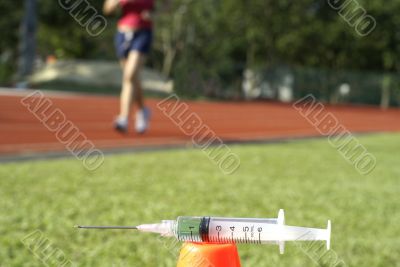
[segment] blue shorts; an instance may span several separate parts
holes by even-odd
[[[152,30],[146,29],[142,29],[132,32],[120,32],[119,30],[115,36],[115,46],[117,55],[120,59],[128,57],[129,52],[134,50],[140,52],[144,54],[148,54],[150,50],[153,38]]]

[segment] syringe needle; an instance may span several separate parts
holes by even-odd
[[[86,226],[76,225],[75,228],[88,229],[132,229],[136,230],[139,229],[135,226]]]

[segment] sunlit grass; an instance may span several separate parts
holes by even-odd
[[[369,176],[362,176],[333,149],[326,140],[304,141],[284,144],[264,145],[232,146],[233,151],[242,159],[239,171],[227,177],[199,150],[183,150],[107,156],[101,168],[94,172],[86,171],[79,160],[72,159],[54,160],[6,164],[0,165],[0,266],[45,266],[24,245],[20,240],[30,233],[40,230],[54,248],[60,249],[68,259],[79,266],[175,266],[178,252],[166,247],[157,236],[149,234],[138,234],[132,231],[113,231],[79,230],[72,227],[77,224],[135,225],[141,223],[157,222],[163,219],[173,219],[180,215],[210,215],[248,217],[275,217],[280,207],[286,210],[286,224],[325,228],[328,219],[332,219],[332,248],[336,256],[350,266],[399,266],[400,252],[399,226],[400,178],[400,135],[378,135],[359,138],[361,142],[377,159],[377,167]],[[314,261],[295,244],[287,244],[285,255],[279,255],[277,246],[239,245],[243,266],[314,266]]]

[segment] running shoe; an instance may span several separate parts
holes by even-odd
[[[146,107],[144,107],[136,112],[136,116],[135,125],[136,132],[141,134],[145,132],[147,130],[149,126],[150,114],[150,109],[149,109]]]
[[[128,120],[127,118],[119,117],[114,121],[114,129],[122,133],[126,133],[128,130]]]

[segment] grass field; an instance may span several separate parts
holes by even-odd
[[[0,266],[45,266],[21,241],[27,235],[39,229],[53,248],[57,248],[70,260],[78,266],[175,266],[178,253],[176,248],[161,242],[157,236],[126,231],[88,231],[72,228],[77,224],[94,224],[127,225],[156,222],[162,219],[174,219],[180,215],[210,215],[248,217],[275,217],[280,207],[286,210],[286,224],[325,228],[328,219],[332,220],[332,250],[348,266],[400,266],[400,182],[400,134],[363,136],[358,138],[377,159],[376,169],[369,176],[361,176],[325,139],[280,144],[231,146],[241,159],[241,168],[234,175],[226,176],[199,150],[181,150],[107,156],[101,168],[94,172],[86,171],[80,161],[71,158],[67,159],[5,164],[0,165]],[[279,255],[277,246],[239,245],[242,266],[318,266],[298,245],[287,243],[285,255]],[[52,260],[45,252],[37,250],[37,254],[47,263]]]

